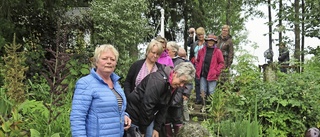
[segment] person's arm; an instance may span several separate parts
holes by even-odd
[[[222,69],[223,69],[224,65],[224,60],[222,52],[220,49],[216,49],[217,51],[216,52],[217,56],[215,57],[217,57],[217,61],[218,67],[217,66],[218,69],[216,70],[219,70],[219,74],[220,74]]]
[[[153,128],[155,128],[153,129],[159,132],[161,131],[161,125],[165,123],[167,110],[168,110],[169,105],[168,105],[165,107],[161,108],[158,112],[155,117],[154,126]],[[169,90],[168,92],[170,92]]]
[[[127,131],[131,126],[131,122],[132,122],[129,116],[127,115],[125,115],[124,118],[124,123],[125,121],[124,126],[125,126],[124,129],[125,130]]]
[[[76,86],[72,102],[72,107],[70,115],[70,120],[71,130],[72,136],[83,137],[81,136],[85,137],[87,136],[86,129],[86,120],[88,112],[89,109],[92,101],[92,98],[90,88],[88,88],[88,83],[87,83],[83,80],[79,80],[76,85]]]
[[[158,105],[160,98],[160,94],[163,90],[163,86],[165,86],[166,85],[160,86],[159,85],[159,84],[163,84],[158,81],[159,80],[149,79],[146,85],[144,96],[141,104],[142,104],[140,112],[141,112],[139,118],[139,128],[142,134],[145,134],[147,126],[151,125],[150,124],[154,119],[155,107],[157,103]]]
[[[198,53],[194,63],[195,65],[196,67],[200,61],[200,57],[201,58],[199,54],[199,50]]]
[[[135,73],[136,65],[134,65],[137,63],[135,63],[133,64],[132,64],[127,74],[126,79],[124,83],[124,91],[126,96],[128,96],[132,91],[130,90],[134,88],[131,87],[136,85],[132,85],[133,81],[135,81],[134,76],[135,78]]]
[[[230,39],[229,48],[228,61],[230,61],[226,63],[228,63],[227,66],[224,67],[230,68],[232,63],[233,63],[234,53],[234,48],[233,44],[232,39]]]
[[[190,96],[193,88],[193,84],[191,83],[188,84],[187,83],[184,89],[183,94],[183,95],[187,97],[188,99]]]

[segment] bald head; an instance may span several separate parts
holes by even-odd
[[[180,47],[178,52],[178,56],[180,56],[182,58],[186,59],[187,58],[185,49],[181,47]]]
[[[191,32],[195,32],[195,28],[189,28],[189,34]]]

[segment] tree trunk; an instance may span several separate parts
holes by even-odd
[[[282,42],[282,13],[283,9],[282,4],[282,0],[279,0],[279,15],[278,13],[279,17],[279,22],[278,26],[279,30],[279,47]],[[280,47],[279,49],[279,54],[280,52]]]
[[[188,13],[191,12],[191,11],[188,5],[187,0],[186,0],[184,4],[185,5],[184,8],[183,12],[184,24],[184,36],[183,34],[184,40],[184,48],[186,52],[187,57],[189,53],[190,53],[187,48],[188,48],[187,43],[189,34],[188,30],[190,26],[188,25],[189,21]]]
[[[300,60],[300,56],[301,52],[300,47],[300,33],[299,16],[299,10],[300,6],[299,4],[299,0],[295,0],[294,5],[294,12],[295,10],[294,18],[295,16],[294,22],[294,26],[295,42],[295,46],[294,57],[297,61],[298,62],[298,66],[296,71],[299,72],[300,72],[301,63]]]
[[[229,19],[230,17],[229,16],[231,8],[230,9],[231,5],[231,0],[228,0],[226,8],[227,9],[226,14],[226,25],[230,25],[230,20]]]
[[[271,15],[272,17],[271,12],[271,0],[268,0],[268,15],[269,21],[268,25],[269,27],[269,49],[272,50],[272,19]],[[273,62],[273,57],[271,57],[270,62]]]
[[[302,50],[301,57],[301,63],[304,64],[304,45],[305,31],[305,22],[304,24],[305,18],[305,14],[304,16],[305,12],[305,5],[304,0],[302,0],[302,6],[301,4],[302,10],[302,20],[301,18],[302,22],[302,26],[301,30],[302,29],[301,44],[301,52]],[[303,66],[302,64],[301,71],[302,73],[303,71]]]

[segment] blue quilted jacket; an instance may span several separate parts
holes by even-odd
[[[119,108],[117,98],[108,86],[103,80],[95,71],[95,69],[91,69],[90,74],[82,78],[77,81],[74,93],[72,104],[72,108],[70,116],[70,119],[72,136],[77,137],[122,137],[124,133],[124,115],[127,115],[126,111],[126,98],[123,91],[118,82],[120,77],[113,72],[110,76],[114,84],[114,88],[119,94],[123,98],[123,103],[120,111]]]

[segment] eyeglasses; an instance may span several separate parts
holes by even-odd
[[[216,41],[212,39],[208,39],[210,40],[204,40],[207,41]]]
[[[194,32],[192,31],[190,32],[188,33],[190,34],[194,34]]]
[[[186,79],[182,79],[180,75],[179,80],[181,84],[186,84],[188,81]]]

